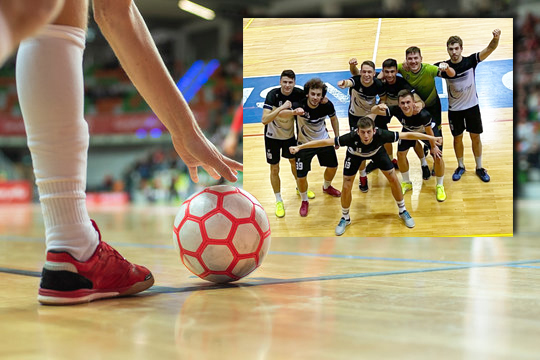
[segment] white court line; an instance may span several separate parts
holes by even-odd
[[[375,41],[373,57],[373,63],[376,63],[376,60],[378,48],[379,38],[381,26],[382,18],[379,18],[378,25],[378,27]]]

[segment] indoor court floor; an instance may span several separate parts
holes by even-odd
[[[171,207],[91,208],[91,216],[100,225],[104,240],[112,244],[129,260],[146,265],[154,274],[156,282],[152,288],[136,296],[65,307],[39,305],[36,299],[40,272],[44,259],[43,223],[38,205],[0,206],[0,312],[1,359],[381,359],[537,359],[540,349],[537,338],[540,325],[540,248],[532,232],[522,237],[430,238],[273,238],[269,252],[261,267],[249,276],[233,285],[215,286],[193,276],[182,264],[172,242],[172,224],[177,208]]]
[[[481,138],[483,144],[482,163],[492,178],[489,183],[484,183],[474,174],[475,162],[468,133],[464,135],[464,160],[467,171],[459,182],[452,181],[452,175],[457,165],[446,111],[448,98],[446,87],[439,77],[436,84],[443,108],[442,121],[443,126],[445,171],[444,182],[447,198],[446,202],[438,203],[435,198],[436,179],[422,180],[420,162],[412,150],[408,155],[413,191],[405,194],[406,206],[417,225],[412,229],[406,228],[399,218],[396,204],[386,178],[377,170],[368,175],[370,186],[368,193],[361,193],[358,188],[358,174],[355,180],[350,211],[352,223],[343,236],[406,236],[512,236],[513,232],[513,75],[513,19],[244,19],[244,188],[257,197],[266,210],[275,236],[334,236],[334,229],[341,216],[341,201],[322,193],[323,169],[314,158],[307,181],[317,197],[310,201],[309,215],[304,218],[299,215],[300,199],[295,190],[296,185],[287,160],[282,158],[280,164],[281,194],[284,201],[286,216],[278,219],[274,213],[276,202],[270,180],[270,167],[266,162],[262,118],[262,106],[268,91],[279,85],[279,76],[284,69],[293,69],[297,76],[296,85],[301,87],[311,77],[320,77],[328,86],[328,99],[334,104],[342,135],[349,131],[347,114],[349,102],[348,92],[337,87],[338,80],[350,78],[348,60],[355,56],[360,64],[365,59],[374,61],[378,71],[386,58],[395,58],[399,63],[404,60],[406,48],[413,45],[421,48],[424,64],[447,60],[446,41],[450,35],[459,35],[464,41],[463,57],[483,50],[492,39],[492,31],[497,28],[502,29],[499,46],[476,70],[476,81],[484,128]],[[341,191],[346,148],[337,149],[338,169],[332,185]],[[400,131],[401,126],[395,118],[389,125],[390,131]],[[327,127],[332,138],[334,134],[328,118]],[[434,160],[428,155],[427,160],[430,167]],[[393,144],[395,158],[397,145]]]

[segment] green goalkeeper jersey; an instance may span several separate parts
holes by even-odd
[[[430,64],[422,63],[420,71],[418,73],[414,73],[411,71],[404,71],[401,62],[398,66],[398,71],[404,78],[415,90],[425,103],[426,107],[429,107],[435,104],[435,101],[438,96],[435,84],[435,77],[437,77],[439,73],[438,67]]]

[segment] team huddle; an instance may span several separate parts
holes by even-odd
[[[327,88],[323,80],[314,77],[304,84],[303,90],[295,86],[296,75],[292,70],[283,70],[280,79],[280,87],[270,91],[265,100],[262,121],[264,125],[266,158],[270,166],[270,179],[276,199],[276,217],[285,216],[285,208],[281,194],[279,168],[280,156],[288,159],[297,184],[297,192],[301,198],[300,215],[306,217],[309,211],[309,199],[315,198],[315,193],[308,189],[307,175],[311,169],[312,159],[317,156],[320,166],[326,168],[324,172],[323,192],[331,196],[341,198],[342,215],[335,230],[336,235],[342,235],[351,222],[349,212],[352,199],[352,190],[356,173],[360,171],[359,190],[366,193],[369,189],[367,174],[379,168],[388,180],[398,208],[399,216],[407,227],[412,228],[416,224],[405,207],[404,194],[412,189],[407,154],[412,147],[420,160],[423,180],[428,180],[432,176],[436,177],[435,198],[442,203],[447,197],[444,187],[444,172],[441,103],[435,85],[435,77],[445,77],[448,91],[448,116],[457,163],[452,179],[459,182],[465,171],[463,156],[463,131],[469,132],[476,164],[475,174],[484,182],[490,182],[490,177],[482,166],[482,145],[479,137],[483,131],[475,80],[475,70],[478,63],[484,60],[497,48],[501,32],[497,28],[493,33],[493,38],[486,48],[467,57],[462,57],[463,43],[460,37],[451,35],[446,45],[450,59],[432,64],[422,63],[421,49],[414,46],[406,49],[405,61],[399,64],[394,58],[383,61],[381,73],[376,74],[374,62],[368,60],[361,63],[360,69],[355,58],[350,59],[349,66],[352,77],[338,81],[337,86],[343,89],[349,88],[350,101],[348,115],[350,132],[340,136],[339,125],[334,106],[326,96]],[[343,184],[341,192],[331,185],[338,168],[337,148],[347,146],[343,169]],[[388,124],[393,116],[403,125],[401,132],[388,131]],[[330,137],[326,125],[327,116],[331,121],[334,137]],[[434,166],[431,171],[425,158],[429,152],[433,158]],[[397,159],[393,157],[393,142],[398,142]],[[400,170],[402,181],[398,180],[396,170]]]

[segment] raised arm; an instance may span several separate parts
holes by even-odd
[[[430,135],[417,132],[401,132],[399,136],[400,136],[400,139],[409,140],[427,140],[432,141],[437,145],[442,145],[443,138],[441,137],[435,137]]]
[[[335,115],[331,117],[330,116],[331,123],[334,133],[335,137],[339,137],[340,136],[339,129],[339,121],[336,115]]]
[[[223,156],[209,140],[203,134],[191,110],[167,70],[144,21],[135,4],[132,0],[93,0],[95,20],[118,58],[125,71],[137,89],[160,120],[170,132],[175,149],[187,166],[191,177],[194,182],[198,182],[197,166],[201,166],[213,177],[218,179],[220,174],[230,181],[236,181],[236,171],[243,169],[242,164]]]
[[[350,68],[350,72],[353,76],[356,75],[360,75],[360,72],[357,66],[358,64],[358,62],[356,58],[351,58],[349,61]]]
[[[332,138],[327,138],[329,139],[315,140],[301,145],[293,146],[289,147],[291,154],[295,154],[299,151],[306,148],[314,148],[330,146],[334,145],[334,139]]]
[[[441,62],[439,65],[439,71],[438,76],[440,76],[442,72],[445,72],[447,76],[451,78],[455,76],[456,74],[455,70],[451,67],[445,62]]]
[[[283,105],[272,110],[268,109],[263,109],[262,123],[265,125],[273,121],[278,115],[285,116],[287,115],[285,114],[280,112],[287,109],[290,109],[292,105],[290,101],[288,99]]]
[[[492,32],[493,34],[493,38],[490,42],[488,46],[479,53],[480,61],[486,60],[485,59],[498,47],[501,31],[502,30],[496,29]]]

